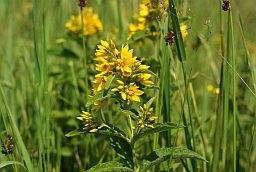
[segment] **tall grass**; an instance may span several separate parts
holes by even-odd
[[[144,153],[163,147],[172,146],[180,146],[189,148],[205,156],[208,162],[199,162],[195,160],[175,160],[170,158],[168,163],[154,169],[156,172],[161,168],[171,171],[254,171],[256,162],[255,145],[256,80],[255,75],[255,33],[253,29],[256,25],[252,13],[253,0],[248,0],[243,3],[231,1],[231,11],[222,11],[222,0],[215,3],[201,0],[194,2],[169,0],[170,6],[167,17],[163,20],[156,22],[161,34],[156,40],[147,38],[140,42],[133,41],[129,46],[141,57],[145,57],[145,63],[159,76],[158,87],[158,92],[148,91],[147,95],[156,97],[155,110],[158,117],[158,122],[175,122],[185,127],[162,134],[155,134],[154,138],[149,137],[135,145],[136,149]],[[84,107],[88,99],[91,78],[95,73],[93,66],[93,60],[96,47],[100,40],[113,39],[119,47],[129,41],[126,40],[128,25],[136,16],[131,11],[136,12],[139,7],[139,1],[101,0],[89,1],[89,6],[93,7],[95,12],[99,13],[104,24],[104,30],[98,35],[86,38],[80,44],[66,37],[65,23],[69,17],[80,11],[76,1],[72,2],[68,0],[48,1],[26,0],[22,1],[0,1],[0,18],[3,29],[0,35],[0,130],[1,146],[5,143],[7,134],[12,135],[15,147],[13,154],[8,155],[0,154],[0,171],[83,171],[98,163],[117,159],[117,156],[103,136],[91,135],[69,138],[63,136],[69,131],[79,127],[79,123],[75,118]],[[104,118],[114,122],[118,120],[118,125],[129,128],[126,119],[119,114],[119,108],[115,101],[109,102],[102,112]],[[175,43],[169,47],[164,40],[164,36],[171,30],[175,31]],[[70,49],[74,54],[66,56],[65,54],[53,55],[49,49],[63,49]],[[189,25],[187,40],[182,39],[180,27],[181,21]],[[206,90],[209,83],[220,89],[218,96]],[[214,43],[215,37],[220,32],[220,43]],[[253,50],[247,45],[249,41],[254,43]],[[238,19],[237,11],[243,11]],[[111,30],[119,30],[112,34]]]

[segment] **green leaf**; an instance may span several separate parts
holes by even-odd
[[[169,0],[169,16],[171,17],[172,23],[173,28],[175,36],[174,39],[175,39],[175,43],[178,53],[178,57],[181,62],[186,60],[186,55],[185,48],[182,37],[180,29],[180,25],[178,17],[176,10],[176,7],[174,3],[174,0]]]
[[[146,171],[147,170],[153,166],[158,165],[165,161],[170,159],[170,156],[174,159],[193,158],[206,161],[204,157],[203,157],[199,154],[193,151],[186,148],[174,147],[170,147],[168,148],[164,148],[158,149],[149,154],[143,161],[142,164],[142,171]]]
[[[173,123],[157,123],[153,125],[155,127],[153,128],[143,128],[140,132],[135,134],[133,138],[132,143],[133,144],[139,139],[148,135],[161,132],[170,130],[171,129],[175,129],[180,128],[185,126],[178,126],[177,124]]]
[[[91,98],[89,98],[87,103],[86,106],[87,107],[88,107],[94,104],[94,102],[99,101],[101,101],[110,97],[110,95],[104,96],[103,95],[103,91],[101,91],[99,92]]]
[[[77,54],[72,51],[68,49],[63,47],[64,48],[58,48],[50,49],[46,52],[50,55],[59,56],[63,56],[65,57],[78,59],[79,57]]]
[[[141,39],[148,36],[145,31],[137,31],[131,38],[128,42],[128,44]]]
[[[111,145],[114,149],[119,155],[126,164],[126,166],[128,166],[133,167],[134,163],[133,165],[133,157],[132,148],[129,142],[125,139],[119,137],[111,136],[110,139],[110,143]]]
[[[0,169],[5,167],[9,165],[19,165],[25,169],[27,172],[28,170],[22,163],[15,161],[3,161],[5,162],[1,162],[0,165]]]
[[[124,164],[123,164],[119,162],[113,161],[109,161],[111,162],[101,163],[94,166],[85,172],[133,172],[133,169],[127,168],[129,167],[124,167]]]
[[[133,112],[129,110],[121,110],[121,112],[128,116],[130,116],[134,119],[137,119],[137,115]]]
[[[121,138],[122,139],[126,139],[125,135],[126,137],[126,135],[123,131],[118,128],[113,126],[114,125],[109,124],[105,125],[104,123],[103,126],[99,127],[99,130],[96,132],[102,135],[108,136],[112,136]],[[126,141],[128,141],[127,139]]]
[[[70,131],[70,132],[64,135],[67,137],[72,137],[85,133],[85,130],[79,129],[75,129],[77,130]]]
[[[155,97],[153,97],[149,100],[148,101],[146,104],[148,110],[149,108],[149,106],[150,108],[155,99]]]
[[[114,80],[115,79],[115,75],[110,75],[107,77],[106,84],[106,90],[108,90],[111,84]]]

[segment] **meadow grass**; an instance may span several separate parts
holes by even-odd
[[[152,168],[147,166],[145,171],[213,171],[254,171],[256,167],[255,133],[256,97],[255,64],[256,51],[255,28],[256,24],[254,14],[254,0],[247,0],[243,3],[230,0],[230,10],[223,11],[223,1],[213,2],[200,0],[193,2],[187,0],[179,1],[169,0],[170,8],[164,9],[166,13],[162,19],[155,15],[148,19],[154,23],[149,29],[158,32],[158,36],[152,37],[141,34],[134,35],[134,40],[127,40],[129,33],[129,23],[135,23],[141,1],[133,0],[129,1],[115,0],[88,0],[88,6],[93,8],[94,13],[98,13],[103,25],[103,30],[91,36],[83,36],[80,40],[69,36],[65,24],[71,16],[80,13],[84,13],[84,9],[78,7],[78,1],[61,0],[49,1],[24,0],[15,2],[6,0],[1,0],[0,5],[0,18],[2,29],[0,36],[0,125],[0,136],[2,153],[0,155],[0,171],[47,171],[84,171],[98,164],[119,159],[118,155],[111,146],[115,146],[115,141],[107,142],[107,135],[93,134],[81,135],[70,138],[65,136],[68,132],[81,127],[81,123],[76,118],[82,110],[88,110],[86,103],[90,102],[90,90],[93,86],[92,81],[96,73],[94,55],[95,51],[101,40],[113,41],[119,49],[127,43],[134,49],[134,54],[144,58],[143,63],[150,66],[156,87],[143,90],[145,94],[141,96],[140,106],[154,96],[156,101],[152,105],[158,118],[157,123],[172,122],[182,127],[148,136],[137,141],[133,146],[134,162],[135,170],[143,170],[136,167],[144,157],[154,150],[167,147],[180,147],[189,149],[203,156],[208,161],[200,161],[193,158],[176,158],[175,148],[171,152],[167,161]],[[135,134],[131,116],[125,117],[116,100],[111,100],[100,110],[102,121],[109,121],[114,125],[123,129],[132,138]],[[9,134],[12,138],[13,153],[5,153]],[[165,36],[172,30],[174,35],[173,44],[168,44],[165,40]],[[180,23],[184,23],[188,26],[187,30],[188,34],[185,39],[182,35]],[[210,89],[209,85],[213,86],[217,91]],[[82,16],[81,23],[85,22]],[[121,149],[130,149],[126,146]],[[135,104],[133,108],[139,108]]]

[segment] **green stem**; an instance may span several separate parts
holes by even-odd
[[[80,9],[81,13],[82,29],[82,35],[83,51],[83,58],[85,73],[85,101],[87,104],[88,96],[88,92],[89,94],[88,87],[88,78],[87,63],[87,57],[86,52],[85,39],[84,30],[85,32],[84,23],[84,11],[82,7]]]

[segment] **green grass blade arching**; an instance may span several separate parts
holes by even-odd
[[[28,170],[22,163],[15,161],[3,161],[5,162],[1,162],[0,165],[0,169],[1,169],[9,165],[20,165],[18,166],[24,167],[22,168],[26,170],[24,171],[28,171]]]
[[[44,132],[42,135],[44,135],[44,138],[46,138],[45,142],[46,154],[45,166],[46,170],[49,170],[50,164],[50,129],[51,131],[50,122],[50,105],[49,101],[48,84],[48,69],[47,56],[46,37],[46,19],[47,11],[46,9],[43,13],[42,35],[42,71],[43,89],[43,96],[44,100],[43,105],[43,109],[44,113],[42,114],[43,116],[44,125],[43,127],[45,131]]]
[[[175,43],[178,53],[178,57],[181,62],[186,60],[186,53],[183,40],[182,37],[180,29],[180,26],[176,10],[176,7],[173,0],[169,0],[169,14],[170,12],[169,16],[171,17],[173,29],[175,37],[174,40],[175,38]]]
[[[33,30],[34,36],[33,34],[34,40],[34,66],[35,64],[34,71],[34,76],[35,92],[36,90],[35,97],[35,104],[36,114],[34,114],[38,117],[38,121],[37,119],[36,122],[38,129],[37,134],[38,148],[38,152],[39,156],[38,165],[39,171],[43,171],[43,162],[44,160],[43,143],[42,139],[43,137],[41,130],[42,131],[43,120],[41,115],[40,112],[40,95],[41,75],[41,69],[39,57],[39,34],[38,27],[39,25],[37,17],[38,15],[38,1],[34,0],[32,0],[32,14]]]
[[[8,104],[1,85],[0,86],[0,90],[1,98],[7,110],[7,114],[10,122],[11,127],[13,131],[13,135],[16,141],[17,145],[17,146],[23,157],[23,159],[29,172],[34,172],[34,168],[32,162],[30,158],[30,154],[29,154],[23,141],[20,133],[16,123],[13,115]]]
[[[232,75],[233,95],[232,94],[233,106],[233,158],[233,171],[236,172],[237,162],[237,128],[237,123],[236,100],[236,62],[234,54],[234,34],[233,21],[232,10],[230,10],[229,13],[229,29],[227,29],[231,32],[227,34],[231,35],[230,36],[231,51],[232,67],[233,65]]]
[[[173,0],[169,0],[169,16],[171,19],[174,33],[175,37],[174,36],[175,44],[177,49],[178,55],[178,57],[181,63],[182,67],[183,74],[184,78],[185,88],[185,99],[187,103],[189,112],[190,125],[191,129],[192,140],[194,144],[192,147],[191,139],[187,139],[187,143],[189,148],[193,150],[195,150],[195,145],[194,127],[192,121],[192,109],[190,99],[189,100],[188,82],[186,74],[185,65],[184,63],[186,59],[186,53],[184,44],[181,33],[180,29],[180,25],[176,10],[176,7]],[[193,169],[195,172],[196,166],[196,162],[193,160],[191,160]],[[188,129],[185,129],[185,133],[188,137],[190,134]],[[186,120],[184,116],[182,120]],[[185,115],[184,113],[182,114]]]

